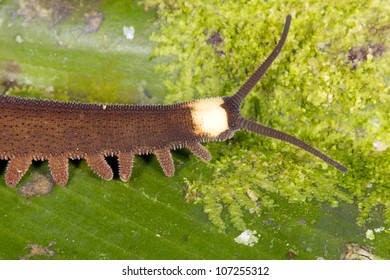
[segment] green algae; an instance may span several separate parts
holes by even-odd
[[[380,208],[381,223],[387,226],[390,222],[390,168],[390,120],[390,61],[389,48],[390,28],[389,3],[385,1],[293,1],[273,1],[269,2],[247,1],[145,1],[146,7],[156,7],[161,21],[160,31],[153,34],[150,38],[160,44],[154,50],[154,57],[164,56],[170,58],[158,65],[156,70],[169,73],[172,78],[164,82],[169,93],[165,99],[167,103],[205,97],[231,95],[259,65],[271,51],[280,35],[284,19],[287,14],[292,14],[293,18],[291,30],[284,50],[263,79],[247,99],[242,110],[243,114],[264,124],[292,134],[320,149],[349,167],[349,173],[343,174],[291,145],[245,133],[237,133],[236,138],[225,144],[207,144],[215,158],[208,165],[212,180],[207,180],[204,176],[188,181],[187,200],[202,204],[211,221],[222,230],[226,230],[226,222],[230,220],[234,227],[241,230],[246,229],[245,212],[257,215],[277,206],[272,198],[274,193],[283,197],[289,202],[323,201],[336,208],[340,202],[355,203],[361,212],[357,219],[358,225],[367,225]],[[217,34],[218,40],[213,41],[213,34]]]

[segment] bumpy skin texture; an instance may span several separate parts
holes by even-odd
[[[10,160],[6,173],[6,181],[8,185],[16,185],[30,165],[32,160],[48,160],[55,181],[60,185],[65,185],[68,180],[68,158],[85,158],[92,169],[104,179],[109,180],[113,177],[111,169],[103,157],[109,155],[115,155],[119,157],[120,176],[122,180],[127,180],[131,174],[132,162],[135,155],[155,153],[168,177],[173,175],[174,169],[170,150],[187,146],[202,158],[206,160],[210,159],[208,152],[197,143],[201,141],[218,140],[203,133],[196,133],[196,126],[191,115],[191,102],[171,105],[104,105],[80,103],[71,103],[43,100],[27,99],[2,95],[0,99],[0,158]]]
[[[148,106],[132,105],[105,105],[57,102],[43,100],[25,99],[8,96],[0,96],[0,103],[1,112],[0,119],[0,131],[2,131],[0,141],[0,157],[5,158],[20,155],[29,155],[38,159],[46,159],[51,155],[64,155],[71,158],[84,158],[84,155],[102,153],[108,155],[133,151],[140,155],[159,149],[180,147],[183,143],[199,141],[199,136],[195,135],[190,110],[187,103],[172,105],[152,105]]]

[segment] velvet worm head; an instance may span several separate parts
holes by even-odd
[[[221,141],[231,138],[237,130],[244,129],[257,134],[274,138],[290,143],[307,151],[342,171],[347,173],[347,168],[306,143],[288,134],[262,125],[247,119],[240,115],[240,108],[246,96],[266,72],[281,51],[287,37],[292,17],[288,14],[281,38],[269,56],[239,89],[233,96],[195,100],[171,105],[106,105],[82,103],[72,103],[31,99],[0,95],[0,159],[9,160],[5,176],[6,184],[14,187],[27,171],[33,160],[48,160],[53,179],[59,185],[63,186],[67,184],[69,176],[68,167],[68,159],[85,159],[90,168],[104,180],[111,180],[114,172],[105,160],[105,156],[117,156],[119,164],[119,175],[121,180],[127,181],[131,175],[135,155],[155,154],[166,176],[174,176],[174,164],[170,150],[187,148],[206,162],[211,159],[211,154],[199,143],[211,141]]]

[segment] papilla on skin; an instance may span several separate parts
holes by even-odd
[[[287,15],[282,35],[278,43],[269,56],[233,96],[195,100],[171,105],[105,105],[81,103],[73,103],[31,99],[0,95],[0,159],[9,160],[4,177],[8,186],[15,186],[27,171],[33,160],[47,160],[54,180],[58,185],[65,186],[68,181],[68,159],[85,159],[90,167],[103,179],[108,180],[113,179],[113,171],[106,161],[104,156],[117,156],[119,164],[119,173],[121,180],[126,181],[131,177],[134,156],[155,153],[166,176],[174,176],[174,166],[170,150],[186,147],[202,159],[209,162],[212,155],[199,143],[213,141],[223,141],[232,137],[237,130],[244,129],[262,135],[288,142],[313,154],[343,172],[347,172],[347,168],[306,143],[290,135],[254,122],[241,116],[239,111],[244,99],[268,69],[280,52],[286,40],[292,16]]]

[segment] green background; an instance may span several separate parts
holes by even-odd
[[[249,134],[239,133],[229,143],[211,143],[206,145],[214,157],[211,163],[204,163],[185,150],[173,151],[176,170],[174,178],[166,178],[154,156],[137,157],[131,179],[124,184],[117,178],[108,182],[102,180],[89,169],[84,161],[69,161],[70,178],[67,187],[54,186],[50,194],[27,198],[20,194],[23,186],[40,183],[38,174],[49,174],[47,162],[35,162],[16,189],[7,187],[3,181],[7,161],[1,161],[0,196],[0,259],[17,259],[29,253],[28,244],[45,246],[54,241],[50,249],[55,252],[55,259],[341,259],[346,243],[353,242],[370,250],[373,258],[390,258],[390,249],[388,215],[389,204],[388,150],[372,158],[364,143],[349,145],[352,139],[346,139],[345,150],[329,149],[340,161],[358,170],[344,175],[318,164],[311,168],[314,158],[297,155],[296,149]],[[14,95],[64,100],[113,103],[161,103],[171,101],[185,101],[189,98],[231,94],[254,68],[238,69],[236,62],[257,64],[270,52],[281,31],[284,15],[299,8],[294,1],[278,10],[278,16],[265,20],[271,27],[259,20],[254,26],[267,30],[272,39],[260,46],[256,43],[253,48],[261,47],[261,56],[255,59],[241,47],[239,57],[221,63],[208,57],[215,52],[212,46],[194,57],[186,57],[186,50],[199,47],[184,30],[193,30],[185,25],[192,8],[203,12],[205,8],[197,1],[187,11],[185,2],[149,1],[147,6],[129,1],[0,1],[0,89]],[[316,19],[306,15],[294,21],[288,50],[300,58],[299,51],[307,46],[304,36]],[[256,192],[261,209],[252,215],[241,203],[248,197],[232,204],[225,194],[246,194],[248,189],[238,192],[249,183]],[[266,97],[263,104],[245,108],[246,115],[262,117],[268,125],[273,125],[270,119],[284,114],[279,111],[267,116],[264,106],[280,106]],[[279,73],[273,67],[261,86],[269,93],[278,83],[276,76],[283,76],[283,67],[295,61],[286,54]],[[86,32],[85,14],[95,10],[105,14],[98,32]],[[233,241],[246,228],[257,231],[259,240],[252,248]],[[208,68],[202,74],[213,76],[207,80],[194,76],[190,83],[185,69],[195,66]],[[126,40],[122,26],[135,26],[134,40]],[[379,177],[373,184],[378,190],[374,197],[362,187]],[[373,241],[366,237],[367,229],[382,228],[383,232],[376,233]],[[304,191],[298,186],[301,169],[309,167],[310,171],[304,174]],[[206,21],[208,14],[193,15],[192,22]],[[183,57],[170,53],[172,46],[183,49]],[[309,124],[302,135],[306,137],[315,131]],[[233,28],[228,26],[220,32],[227,38]],[[262,102],[262,96],[251,97],[247,103]],[[252,182],[244,181],[255,174],[265,174]],[[318,114],[323,107],[317,105],[316,111],[312,108],[310,114]],[[329,137],[329,147],[341,139]],[[205,89],[212,84],[217,88],[211,94]],[[314,188],[325,195],[308,195]],[[197,62],[197,58],[210,61],[211,66]],[[283,130],[286,120],[274,121]],[[38,254],[31,258],[44,259],[53,257]],[[389,75],[387,69],[387,92],[382,92],[388,99]],[[116,159],[109,159],[111,165],[117,171]],[[203,29],[193,36],[207,36]],[[329,120],[341,111],[327,114]],[[378,105],[377,111],[384,112],[386,107]],[[319,3],[313,1],[313,15]],[[311,142],[317,145],[321,141],[314,137]],[[340,12],[339,20],[349,18]],[[233,15],[240,22],[244,15]],[[303,63],[297,73],[306,69]],[[290,187],[286,187],[286,182],[295,182]],[[284,108],[295,107],[285,103]],[[244,157],[245,167],[239,158]],[[350,1],[351,7],[358,2]],[[385,53],[382,60],[389,56]]]

